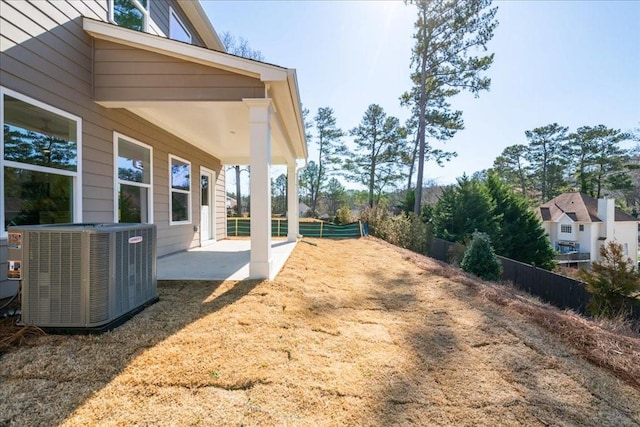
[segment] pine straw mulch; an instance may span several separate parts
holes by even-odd
[[[231,282],[160,282],[160,301],[112,332],[94,336],[30,336],[0,357],[0,425],[360,425],[567,425],[620,426],[640,424],[640,394],[637,371],[620,371],[637,357],[638,338],[619,337],[573,315],[524,298],[511,289],[481,283],[448,266],[374,240],[313,240],[317,246],[300,243],[276,280]],[[605,356],[627,358],[628,364],[616,358],[614,373],[597,365]]]

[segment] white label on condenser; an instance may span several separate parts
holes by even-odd
[[[143,241],[143,237],[141,236],[137,236],[129,238],[128,242],[131,244],[134,244],[139,243]]]

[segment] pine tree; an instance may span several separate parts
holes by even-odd
[[[408,97],[414,104],[413,112],[418,118],[417,136],[418,152],[417,160],[418,164],[414,213],[420,214],[425,161],[429,152],[426,141],[428,122],[430,113],[446,122],[452,120],[462,122],[456,111],[452,113],[446,100],[454,96],[463,90],[468,90],[476,96],[483,90],[487,90],[490,85],[490,78],[481,76],[482,72],[487,71],[493,62],[493,54],[482,56],[471,55],[477,50],[484,51],[498,23],[494,18],[498,8],[490,8],[491,0],[417,0],[410,2],[416,5],[418,14],[412,60],[413,72],[411,76],[414,86]]]
[[[627,298],[640,291],[640,278],[633,261],[624,254],[622,245],[614,241],[610,241],[599,249],[602,261],[593,263],[591,271],[583,270],[579,272],[580,278],[586,283],[588,290],[593,294],[588,308],[591,314],[612,317],[629,308]]]
[[[525,134],[529,142],[525,157],[529,163],[532,171],[532,177],[536,188],[540,194],[540,200],[544,202],[549,200],[561,193],[563,188],[566,184],[565,176],[567,161],[567,153],[565,147],[568,128],[554,123],[545,126],[526,131]]]
[[[369,192],[368,205],[373,208],[374,196],[379,196],[386,187],[394,185],[406,176],[404,171],[408,156],[405,142],[406,130],[401,127],[397,118],[392,116],[387,116],[382,107],[376,104],[372,104],[367,109],[359,125],[350,131],[350,135],[354,136],[355,150],[348,153],[345,165],[347,179],[366,185]]]
[[[341,139],[344,135],[343,131],[337,127],[333,109],[329,107],[318,108],[318,112],[314,119],[316,132],[315,138],[318,145],[318,155],[317,170],[314,179],[313,187],[315,188],[315,192],[312,196],[311,203],[311,209],[313,215],[317,215],[317,211],[319,195],[326,184],[330,174],[341,162],[340,157],[346,149]]]

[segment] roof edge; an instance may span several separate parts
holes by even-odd
[[[114,24],[83,17],[83,29],[93,37],[117,43],[158,53],[191,62],[222,69],[239,74],[260,79],[262,81],[285,81],[288,77],[286,68],[236,56],[228,53],[186,43],[155,35],[118,26]]]
[[[308,154],[308,148],[305,129],[304,119],[302,113],[302,108],[296,70],[294,69],[287,69],[287,80],[295,112],[299,136],[303,149],[302,158],[307,160]]]
[[[189,20],[201,37],[207,48],[218,50],[226,53],[226,49],[223,44],[205,11],[201,4],[200,0],[177,0],[177,3],[189,19]]]

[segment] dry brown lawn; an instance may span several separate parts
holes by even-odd
[[[165,282],[159,284],[160,301],[112,332],[95,336],[26,336],[20,346],[12,348],[0,358],[0,425],[289,425],[296,426],[477,425],[546,425],[640,426],[640,389],[632,371],[615,375],[584,357],[593,325],[585,325],[584,346],[568,345],[556,326],[572,316],[483,285],[426,258],[408,254],[372,239],[352,240],[312,240],[317,246],[300,243],[276,281],[212,282]],[[631,338],[618,352],[635,352],[640,346],[639,339]]]

